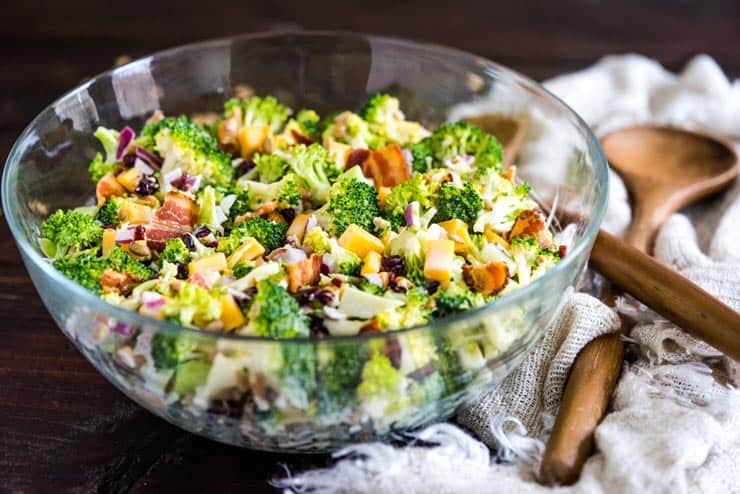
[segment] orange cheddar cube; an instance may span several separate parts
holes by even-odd
[[[370,251],[374,251],[380,254],[384,249],[384,245],[382,241],[373,235],[356,225],[352,224],[345,231],[338,240],[339,245],[351,251],[363,259]]]
[[[446,230],[449,239],[453,240],[455,243],[455,253],[462,253],[468,250],[472,246],[472,242],[468,232],[468,225],[460,219],[455,218],[450,220],[439,223],[440,226]]]
[[[382,260],[382,255],[375,251],[369,251],[363,259],[363,264],[361,270],[361,275],[376,273],[380,271]]]
[[[449,283],[454,268],[455,244],[452,240],[442,239],[437,240],[429,240],[424,267],[424,275],[427,279],[440,282],[443,286]]]
[[[190,275],[200,271],[222,271],[227,268],[227,261],[224,253],[219,252],[215,254],[192,261],[188,265]]]
[[[119,218],[122,222],[127,222],[134,225],[141,224],[146,224],[151,222],[154,216],[154,210],[150,207],[145,205],[132,202],[127,202],[120,207],[118,212]]]
[[[115,229],[107,228],[103,230],[102,241],[102,255],[106,256],[112,251],[115,246],[115,238],[116,234]]]
[[[227,265],[232,268],[236,266],[240,262],[252,260],[264,254],[265,250],[263,246],[255,239],[249,236],[241,245],[234,250],[227,260]]]
[[[220,297],[221,313],[220,319],[223,325],[223,329],[228,331],[236,329],[246,324],[246,319],[234,299],[230,294],[226,294]]]
[[[120,173],[116,178],[116,179],[121,186],[129,192],[133,193],[136,189],[143,176],[143,172],[136,168],[130,168]]]

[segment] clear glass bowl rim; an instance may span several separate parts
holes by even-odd
[[[202,336],[254,342],[276,342],[294,344],[343,342],[384,338],[390,335],[425,331],[436,332],[443,331],[463,321],[494,312],[498,309],[515,305],[537,294],[539,288],[553,277],[565,275],[584,249],[590,249],[605,214],[608,196],[608,165],[598,140],[592,130],[572,108],[537,82],[509,68],[474,54],[432,43],[412,41],[400,38],[339,31],[286,30],[238,35],[196,42],[160,51],[98,74],[58,98],[44,108],[21,133],[8,154],[2,177],[2,205],[7,223],[21,253],[54,282],[60,284],[79,300],[82,306],[138,326],[146,326],[169,332],[188,331]],[[164,320],[154,319],[109,303],[61,274],[34,247],[26,236],[16,216],[16,208],[10,201],[11,186],[16,186],[14,170],[19,167],[23,145],[43,115],[62,101],[86,89],[100,79],[127,71],[136,66],[154,63],[160,58],[179,55],[192,50],[228,45],[234,42],[283,37],[304,38],[355,38],[383,44],[387,47],[411,48],[465,59],[469,62],[505,74],[513,80],[531,87],[553,100],[574,118],[581,130],[585,131],[587,149],[596,151],[590,155],[593,161],[596,183],[600,184],[603,193],[598,195],[595,211],[587,224],[583,234],[569,250],[569,254],[546,273],[529,284],[483,306],[435,320],[430,323],[388,332],[341,336],[326,336],[319,339],[308,337],[285,339],[217,332],[181,325]]]

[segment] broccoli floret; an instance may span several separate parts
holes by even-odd
[[[165,243],[165,247],[160,254],[159,259],[164,262],[177,263],[185,264],[190,260],[191,254],[184,241],[180,238],[167,239]]]
[[[525,285],[537,277],[540,276],[553,267],[560,259],[558,252],[554,250],[541,248],[537,240],[532,237],[522,237],[518,236],[510,239],[511,251],[515,266],[514,272],[511,277],[515,276],[519,285]]]
[[[404,257],[405,273],[405,277],[416,285],[421,285],[426,281],[423,273],[425,260],[424,251],[421,240],[414,229],[409,228],[403,231],[390,242],[390,254]]]
[[[172,334],[164,332],[158,332],[151,338],[151,355],[155,369],[162,370],[173,369],[186,360],[192,358],[196,355],[197,348],[197,344],[187,333],[183,332]]]
[[[178,365],[175,377],[173,388],[174,392],[181,396],[189,395],[194,392],[197,387],[205,383],[211,368],[211,364],[203,360],[189,360]]]
[[[387,144],[386,140],[382,137],[372,132],[367,122],[358,115],[349,111],[345,111],[335,116],[325,129],[322,135],[324,142],[330,141],[334,141],[350,145],[353,148],[360,148],[375,149],[383,147]]]
[[[420,140],[428,136],[429,132],[420,124],[416,122],[406,121],[404,115],[400,109],[399,99],[386,94],[376,93],[367,101],[360,112],[361,117],[368,122],[371,132],[384,138],[387,142],[398,144],[403,146]]]
[[[403,306],[396,308],[383,310],[376,315],[376,320],[382,329],[386,330],[400,329],[425,324],[431,319],[431,311],[428,305],[429,297],[425,292],[418,288],[407,291],[406,300]]]
[[[221,314],[221,305],[217,296],[213,295],[207,290],[197,285],[186,282],[182,282],[178,291],[175,296],[168,299],[163,308],[163,313],[165,317],[185,325],[205,326],[210,322],[217,320]]]
[[[301,195],[298,186],[298,178],[292,173],[287,173],[280,181],[268,184],[256,181],[240,180],[240,187],[246,187],[249,192],[249,205],[251,209],[256,209],[267,202],[278,201],[281,209],[298,207],[301,203]]]
[[[466,182],[463,187],[457,187],[451,183],[447,182],[440,187],[437,199],[437,206],[438,210],[433,220],[435,222],[441,222],[457,218],[472,226],[478,216],[483,208],[483,201],[478,193],[470,182]]]
[[[405,224],[404,214],[407,207],[411,202],[418,202],[422,210],[428,209],[431,205],[431,192],[423,175],[419,174],[406,181],[392,187],[386,199],[384,206],[384,217],[391,223],[391,227],[395,230]]]
[[[529,184],[523,183],[518,185],[514,182],[503,177],[495,171],[490,171],[480,176],[476,183],[482,198],[491,202],[493,206],[480,214],[473,227],[474,231],[483,232],[487,224],[495,231],[505,232],[511,229],[516,219],[523,211],[535,208],[537,204],[529,197],[530,189]]]
[[[241,223],[232,230],[228,237],[223,238],[219,242],[219,250],[229,254],[244,241],[245,237],[252,237],[262,245],[267,253],[284,245],[286,240],[287,225],[279,223],[260,217],[256,217],[247,220]]]
[[[45,252],[53,257],[60,257],[71,252],[77,252],[90,248],[98,246],[102,238],[103,229],[93,216],[72,210],[57,210],[40,225],[41,235],[47,245]]]
[[[239,279],[245,276],[251,272],[256,266],[254,262],[250,261],[239,262],[232,270],[232,273],[235,278]]]
[[[363,367],[368,358],[366,349],[360,343],[341,343],[334,346],[332,357],[320,367],[319,376],[320,381],[318,399],[319,413],[323,415],[334,415],[348,409],[356,399],[355,390],[361,381]]]
[[[153,270],[132,258],[124,251],[120,247],[116,246],[107,257],[98,257],[88,252],[83,252],[73,256],[59,258],[54,260],[53,265],[56,269],[66,276],[94,293],[101,293],[100,283],[103,273],[107,269],[112,269],[119,272],[127,273],[136,280],[146,280],[154,275]]]
[[[304,337],[309,335],[309,321],[307,316],[301,312],[298,303],[285,289],[270,279],[265,279],[258,282],[257,289],[249,314],[250,318],[249,327],[254,334],[276,338],[283,338]]]
[[[230,156],[220,150],[215,138],[185,116],[175,118],[167,117],[155,123],[148,124],[142,131],[142,135],[138,141],[140,145],[154,149],[163,157],[164,161],[161,172],[162,178],[170,171],[180,168],[191,176],[200,175],[205,185],[211,185],[222,188],[228,188],[234,176],[235,172]]]
[[[216,190],[211,186],[206,186],[198,200],[198,224],[209,226],[213,228],[218,228],[226,219],[226,218],[222,211],[218,206],[217,201]]]
[[[248,188],[240,189],[234,192],[236,197],[227,214],[228,224],[229,226],[236,217],[246,213],[246,212],[250,211],[250,201]]]
[[[341,274],[352,276],[359,276],[362,265],[362,259],[351,251],[340,246],[334,238],[330,238],[329,240],[331,248],[330,252],[336,263],[336,270]]]
[[[125,273],[138,280],[145,280],[151,278],[155,273],[152,269],[140,262],[134,259],[125,251],[116,245],[106,257],[101,259],[105,268],[109,268],[118,272]]]
[[[321,138],[322,126],[320,117],[315,111],[308,109],[301,109],[295,117],[290,119],[285,126],[282,132],[276,137],[275,142],[278,148],[283,149],[298,144],[306,144],[319,141]]]
[[[332,245],[328,235],[320,226],[314,226],[306,233],[303,240],[303,244],[305,247],[309,247],[316,253],[321,254],[325,254],[331,251]]]
[[[117,226],[120,222],[118,214],[118,211],[124,200],[117,196],[110,196],[97,212],[95,217],[103,226]]]
[[[317,361],[315,347],[310,344],[286,344],[281,347],[282,359],[283,364],[280,370],[280,374],[283,393],[295,407],[303,410],[308,409],[311,397],[315,394],[317,386]]]
[[[385,291],[382,287],[376,284],[371,282],[364,278],[362,278],[359,284],[358,288],[365,292],[369,293],[373,295],[384,296]]]
[[[332,188],[331,195],[324,212],[329,216],[329,232],[339,237],[352,223],[370,232],[374,226],[373,219],[380,214],[377,201],[377,191],[373,186],[361,180],[353,178],[349,179],[340,179]]]
[[[460,312],[466,311],[483,305],[486,301],[483,295],[472,291],[463,285],[453,284],[448,289],[438,291],[433,297],[435,305],[432,314],[435,319],[445,317]]]
[[[116,171],[116,155],[119,142],[119,132],[115,130],[106,128],[101,126],[96,129],[94,136],[102,143],[105,154],[105,158],[101,153],[97,153],[88,168],[93,182],[98,182],[105,174]]]
[[[224,117],[227,118],[233,115],[234,111],[239,108],[243,125],[268,125],[273,133],[278,132],[290,115],[291,110],[282,104],[275,98],[271,96],[262,97],[254,96],[246,99],[232,98],[225,103],[225,108]]]
[[[473,157],[471,165],[475,167],[477,175],[491,169],[500,172],[502,165],[503,148],[497,139],[476,126],[463,122],[457,122],[441,125],[428,137],[411,147],[415,170],[424,171],[433,166],[441,166],[456,159],[467,157]]]
[[[261,182],[268,183],[276,182],[277,181],[284,176],[288,169],[288,164],[280,157],[274,154],[261,154],[259,153],[252,157]]]
[[[322,204],[328,199],[331,188],[330,180],[336,178],[340,172],[336,165],[331,161],[325,148],[317,142],[308,146],[301,144],[285,150],[276,150],[275,154],[287,162],[290,168],[297,176],[298,184],[305,188],[311,193],[314,204]]]
[[[388,357],[379,352],[373,354],[365,364],[362,371],[362,381],[357,388],[357,397],[362,402],[365,409],[372,414],[384,415],[399,411],[403,408],[406,401],[403,397],[403,385],[405,380],[403,374],[398,370],[394,368]]]

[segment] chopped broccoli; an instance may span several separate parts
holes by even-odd
[[[288,173],[280,180],[276,182],[267,184],[258,181],[244,180],[240,180],[240,185],[247,188],[249,199],[248,203],[251,209],[256,209],[267,202],[278,201],[281,209],[297,207],[301,204],[301,195],[298,186],[298,180],[294,173]]]
[[[236,217],[246,213],[246,212],[250,211],[250,205],[249,192],[248,188],[244,189],[240,189],[235,192],[236,197],[228,212],[228,219],[231,223]]]
[[[429,132],[420,124],[416,122],[406,121],[404,115],[400,109],[400,103],[398,99],[387,94],[377,93],[368,99],[360,112],[361,117],[368,122],[371,132],[382,137],[388,142],[404,146],[418,141],[428,136]]]
[[[469,157],[473,158],[471,165],[475,167],[477,175],[491,169],[501,172],[503,151],[501,145],[497,139],[476,126],[463,122],[447,123],[439,127],[428,137],[411,146],[411,152],[414,159],[413,168],[418,171],[425,171],[432,166],[442,166],[460,158]]]
[[[365,364],[362,371],[362,381],[357,388],[357,397],[362,402],[365,409],[372,414],[384,415],[399,411],[404,407],[403,388],[405,379],[402,373],[394,368],[389,358],[378,352],[373,354]]]
[[[282,104],[275,98],[271,96],[262,97],[254,96],[246,99],[232,98],[225,103],[225,108],[224,117],[227,118],[231,116],[237,107],[241,113],[242,125],[268,125],[273,133],[278,132],[290,115],[291,110]]]
[[[334,184],[325,212],[329,217],[329,231],[339,237],[352,223],[368,231],[372,231],[374,218],[380,214],[377,201],[377,190],[371,185],[361,180],[352,178],[342,179]]]
[[[432,313],[435,319],[445,317],[460,312],[468,310],[484,305],[486,301],[483,295],[469,290],[465,285],[452,284],[448,289],[438,291],[433,297],[435,305]]]
[[[94,136],[102,143],[105,154],[105,158],[101,153],[97,153],[88,168],[93,182],[97,182],[105,175],[110,172],[114,172],[117,166],[116,159],[116,155],[119,142],[119,132],[115,130],[106,128],[101,126],[96,129]]]
[[[117,196],[110,196],[97,212],[95,217],[103,226],[117,226],[120,222],[118,212],[120,207],[124,201],[123,199]]]
[[[530,191],[529,184],[523,183],[518,185],[514,182],[503,177],[495,171],[490,171],[477,178],[477,186],[482,198],[492,203],[492,207],[480,214],[473,227],[473,231],[483,232],[487,224],[495,231],[506,232],[511,229],[516,219],[523,211],[535,208],[536,204],[529,195]]]
[[[284,245],[286,240],[287,225],[279,223],[260,217],[255,217],[242,222],[233,229],[230,234],[219,241],[219,250],[229,254],[242,243],[245,238],[252,237],[260,243],[265,249],[267,253]]]
[[[404,257],[405,273],[405,277],[417,285],[421,285],[426,281],[423,273],[425,257],[422,243],[415,229],[410,228],[403,231],[390,242],[390,254]]]
[[[329,239],[331,248],[330,252],[336,263],[336,269],[339,273],[350,276],[356,276],[360,274],[362,263],[361,258],[352,252],[340,246],[334,237]]]
[[[362,291],[369,293],[373,295],[384,296],[385,291],[382,287],[376,284],[371,282],[364,278],[362,278],[360,282],[359,287]]]
[[[395,230],[405,224],[404,214],[407,206],[412,202],[418,202],[423,211],[431,207],[431,192],[423,175],[418,174],[406,181],[392,187],[385,201],[384,208],[384,217],[391,223],[391,227]]]
[[[130,274],[135,280],[144,280],[150,278],[154,273],[150,268],[132,258],[124,251],[120,247],[116,246],[107,257],[98,257],[88,252],[83,252],[76,255],[55,259],[52,264],[56,269],[66,276],[94,293],[100,293],[101,289],[100,283],[103,273],[107,269],[112,269],[116,271]]]
[[[165,262],[186,264],[190,260],[191,254],[184,242],[181,238],[174,238],[166,240],[164,249],[159,256],[160,260]]]
[[[203,360],[189,360],[178,365],[177,368],[173,388],[174,391],[181,396],[188,395],[194,392],[197,387],[205,383],[211,368],[211,364]]]
[[[418,288],[407,291],[405,304],[397,308],[383,310],[376,315],[376,320],[380,326],[380,328],[389,330],[406,328],[427,323],[431,318],[431,311],[428,306],[429,298],[427,294]]]
[[[331,251],[332,245],[328,235],[320,226],[314,226],[306,233],[303,240],[303,244],[305,247],[309,247],[316,253],[321,254],[325,254]]]
[[[462,188],[456,186],[446,181],[440,188],[437,199],[437,206],[438,210],[433,220],[435,222],[441,222],[457,218],[472,226],[478,216],[483,208],[483,201],[478,193],[470,182],[466,182]]]
[[[102,238],[103,229],[93,216],[72,210],[57,210],[40,225],[41,237],[54,246],[52,250],[50,257],[59,257],[72,252],[77,252],[90,248],[98,246]]]
[[[330,141],[334,141],[350,145],[353,148],[362,148],[377,149],[387,145],[386,139],[372,132],[367,122],[358,115],[349,111],[345,111],[335,116],[325,129],[322,135],[324,142]]]
[[[163,308],[163,313],[167,318],[185,325],[189,325],[204,326],[213,321],[217,320],[221,314],[221,305],[217,296],[212,294],[207,290],[197,285],[186,282],[182,282],[178,291],[175,296],[168,299]]]
[[[151,340],[151,355],[155,369],[160,370],[172,369],[176,367],[181,363],[197,355],[197,343],[185,331],[176,334],[172,334],[160,331],[155,334]]]
[[[307,316],[301,312],[298,303],[285,289],[270,279],[265,279],[258,282],[257,290],[249,313],[250,317],[249,328],[258,335],[276,338],[291,338],[309,335],[309,321]]]
[[[296,116],[288,121],[283,130],[276,138],[276,144],[278,148],[283,149],[298,144],[305,144],[319,141],[321,137],[322,126],[320,117],[315,111],[308,109],[303,109],[298,112]]]
[[[245,261],[239,263],[232,269],[232,273],[234,277],[238,279],[244,277],[256,267],[255,263],[251,261]]]
[[[280,370],[280,374],[283,393],[293,405],[300,409],[308,409],[311,397],[315,394],[317,386],[317,361],[315,347],[311,344],[286,344],[281,347],[283,365]]]
[[[335,178],[339,175],[340,171],[330,159],[327,151],[321,144],[315,143],[308,146],[301,144],[285,150],[276,150],[274,153],[288,163],[289,167],[295,174],[300,185],[309,190],[315,203],[323,203],[328,199],[331,188],[330,180]]]
[[[323,415],[334,415],[348,409],[356,399],[354,391],[361,381],[363,367],[368,358],[367,351],[361,343],[339,343],[333,347],[331,358],[327,359],[327,362],[319,367],[319,378],[320,382],[318,398],[319,413]]]
[[[554,250],[541,248],[537,240],[532,237],[522,237],[518,236],[510,239],[512,256],[515,264],[515,269],[511,276],[516,276],[517,282],[521,285],[527,284],[533,279],[543,274],[554,266],[560,259],[558,252]]]
[[[235,172],[230,156],[220,150],[215,138],[185,116],[175,118],[167,117],[157,122],[146,125],[139,140],[140,145],[154,149],[163,157],[164,161],[161,172],[162,178],[170,171],[180,168],[192,176],[201,175],[205,184],[223,188],[228,188],[234,176]]]
[[[284,176],[288,169],[288,164],[280,157],[274,154],[262,154],[258,153],[254,155],[253,160],[261,182],[268,183],[276,182],[277,181]]]

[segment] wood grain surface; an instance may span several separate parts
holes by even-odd
[[[111,66],[120,54],[136,57],[178,44],[246,32],[285,28],[338,29],[398,36],[448,45],[485,56],[539,79],[580,68],[609,53],[639,52],[658,59],[670,69],[680,68],[694,53],[711,53],[732,76],[740,76],[740,2],[605,2],[597,1],[561,2],[450,2],[437,0],[406,2],[383,0],[352,2],[243,1],[235,2],[112,2],[81,0],[7,2],[0,17],[0,156],[3,162],[16,136],[45,105],[81,81]],[[0,492],[276,492],[266,481],[283,472],[283,463],[296,470],[328,464],[327,456],[296,456],[259,453],[225,446],[183,432],[139,408],[111,386],[82,358],[52,322],[28,278],[4,221],[0,219],[0,486]]]

